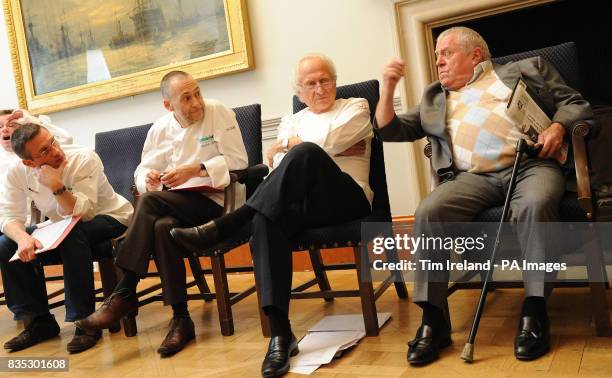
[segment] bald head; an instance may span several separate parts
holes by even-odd
[[[170,100],[171,96],[173,95],[171,85],[172,81],[179,80],[192,79],[191,75],[183,71],[175,70],[176,71],[171,71],[164,75],[161,81],[160,86],[162,96],[164,100]]]

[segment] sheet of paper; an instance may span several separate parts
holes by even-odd
[[[81,217],[67,217],[60,221],[53,223],[47,224],[44,222],[38,225],[37,229],[34,230],[31,236],[38,240],[43,246],[43,247],[34,252],[37,254],[54,249],[62,242],[79,220]],[[11,257],[10,261],[15,261],[19,259],[17,252]]]
[[[354,330],[365,331],[365,328],[362,314],[355,314],[353,315],[333,315],[325,317],[312,327],[309,330],[309,332],[334,331],[349,331]],[[377,313],[379,329],[391,317],[391,312]]]
[[[289,372],[294,373],[306,375],[310,375],[311,374],[318,369],[321,365],[305,365],[303,366],[291,366]]]
[[[343,346],[359,340],[365,336],[365,331],[339,331],[335,332],[313,332],[309,333],[299,341],[299,347],[300,353],[296,356],[291,358],[290,362],[290,366],[319,365],[331,362],[338,350]]]

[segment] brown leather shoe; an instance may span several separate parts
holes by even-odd
[[[73,338],[67,345],[67,351],[72,354],[73,353],[78,353],[86,350],[96,345],[97,341],[101,338],[102,334],[102,330],[84,330],[77,327]]]
[[[193,321],[188,317],[173,317],[170,325],[170,329],[164,340],[157,351],[162,357],[168,357],[173,355],[183,349],[186,344],[191,340],[195,338],[195,329]]]
[[[84,319],[79,320],[75,322],[76,326],[84,330],[100,330],[109,328],[115,325],[121,318],[130,313],[136,315],[138,311],[138,304],[136,299],[128,300],[123,298],[124,293],[120,292],[113,292],[96,311]]]

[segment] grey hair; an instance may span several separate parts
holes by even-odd
[[[191,75],[186,72],[178,70],[174,70],[169,72],[164,75],[160,83],[160,87],[162,96],[164,100],[169,100],[171,95],[169,88],[171,80],[176,77],[190,77]]]
[[[331,59],[325,55],[320,53],[310,53],[303,56],[298,62],[294,69],[293,87],[296,94],[299,92],[301,82],[301,78],[299,76],[299,70],[300,66],[305,60],[314,59],[319,59],[325,63],[328,68],[328,70],[331,75],[333,80],[337,80],[337,75],[335,65]]]
[[[11,146],[14,153],[22,159],[31,159],[31,155],[29,153],[26,148],[26,144],[38,135],[42,129],[47,129],[42,126],[36,123],[25,123],[15,130],[11,137]]]
[[[483,61],[491,59],[491,55],[487,44],[483,37],[479,33],[472,29],[466,27],[460,26],[452,27],[443,31],[438,37],[438,40],[440,40],[448,35],[453,34],[458,37],[458,41],[462,46],[465,52],[469,52],[475,48],[480,48],[482,52],[483,57]]]

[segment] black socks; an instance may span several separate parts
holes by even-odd
[[[529,296],[531,297],[526,297],[523,303],[521,314],[521,316],[530,316],[535,318],[541,321],[548,321],[548,318],[545,299],[542,297]]]
[[[235,233],[241,227],[252,219],[256,212],[256,211],[245,204],[234,211],[221,217],[214,220],[214,222],[217,227],[219,234],[220,239],[223,239]]]
[[[122,278],[117,285],[114,291],[120,294],[123,299],[130,299],[135,297],[137,284],[140,280],[140,276],[133,272],[125,270]]]
[[[422,325],[428,325],[435,329],[439,329],[442,327],[447,326],[443,311],[439,308],[429,303],[425,302],[417,303],[423,310],[422,319]]]
[[[187,302],[179,302],[181,303],[172,304],[173,316],[174,317],[180,317],[189,318],[190,316],[187,305]]]
[[[32,321],[32,323],[36,322],[45,323],[51,323],[56,322],[55,319],[55,318],[51,313],[47,313],[45,314],[39,315],[35,317]]]
[[[272,337],[278,336],[291,337],[291,329],[289,319],[287,314],[277,308],[272,306],[268,306],[265,310],[270,322],[271,334]]]

